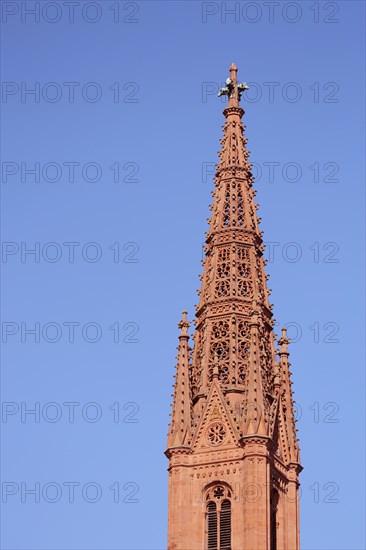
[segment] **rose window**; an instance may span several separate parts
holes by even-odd
[[[224,426],[220,423],[214,423],[209,426],[207,433],[207,437],[210,444],[216,446],[220,445],[224,442],[226,435],[226,431]]]

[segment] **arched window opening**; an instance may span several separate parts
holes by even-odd
[[[231,550],[231,495],[230,489],[223,485],[213,485],[206,494],[206,550]]]

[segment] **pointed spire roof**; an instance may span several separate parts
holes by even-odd
[[[295,419],[294,408],[293,406],[294,402],[292,392],[292,387],[289,357],[288,344],[291,342],[287,335],[287,331],[284,326],[281,331],[283,333],[277,343],[281,346],[278,352],[280,359],[279,365],[282,382],[282,390],[280,396],[281,407],[283,416],[283,422],[285,426],[285,431],[288,443],[288,451],[289,461],[296,464],[300,464],[300,456]]]
[[[239,423],[242,435],[259,434],[268,437],[270,429],[271,409],[273,403],[275,354],[272,329],[272,315],[264,268],[262,233],[260,229],[250,164],[242,120],[245,111],[240,107],[241,96],[248,87],[246,83],[239,83],[237,76],[237,65],[231,64],[226,84],[218,94],[228,96],[228,103],[223,112],[225,119],[213,194],[212,214],[206,240],[204,267],[199,303],[197,307],[195,342],[191,373],[193,407],[208,395],[213,380],[217,378],[233,409],[240,406],[242,411]],[[217,353],[220,357],[220,368],[217,374]]]
[[[218,94],[228,96],[228,103],[223,112],[225,119],[213,194],[212,212],[206,237],[205,255],[199,303],[196,307],[196,313],[193,356],[189,359],[188,324],[185,311],[179,325],[180,331],[172,419],[168,439],[168,449],[188,447],[192,440],[196,442],[204,416],[211,406],[210,400],[218,398],[213,388],[219,389],[218,394],[227,409],[241,445],[245,439],[255,436],[270,439],[280,430],[283,454],[287,460],[298,463],[298,448],[293,410],[287,346],[289,342],[284,329],[280,341],[280,361],[276,361],[272,314],[263,255],[264,250],[253,186],[253,180],[242,120],[245,111],[240,107],[241,96],[248,87],[245,83],[238,84],[236,64],[231,64],[225,86]]]
[[[171,418],[171,422],[168,434],[168,450],[174,447],[180,447],[185,445],[191,425],[191,403],[189,377],[189,355],[190,351],[189,344],[189,336],[188,331],[190,324],[187,319],[187,311],[183,311],[181,320],[177,326],[180,330],[176,369],[172,410]]]

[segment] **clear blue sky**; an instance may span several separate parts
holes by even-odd
[[[278,325],[289,324],[293,378],[300,419],[298,424],[302,455],[301,537],[303,550],[364,550],[364,355],[363,241],[364,237],[364,81],[364,2],[237,2],[239,12],[228,14],[235,2],[81,2],[74,6],[62,2],[2,2],[3,144],[2,152],[3,236],[3,368],[2,465],[3,513],[2,548],[9,550],[102,549],[161,550],[166,547],[167,513],[167,460],[164,456],[179,316],[186,307],[192,320],[212,186],[210,167],[217,159],[224,104],[215,96],[233,61],[239,66],[239,78],[251,84],[244,106],[251,159],[259,176],[256,185],[264,238],[274,253],[267,266]],[[25,412],[36,407],[35,416]]]

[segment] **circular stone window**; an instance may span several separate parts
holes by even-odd
[[[220,422],[215,422],[208,427],[207,434],[207,438],[209,443],[214,446],[218,446],[221,445],[224,441],[226,437],[226,430],[223,424],[219,423]]]

